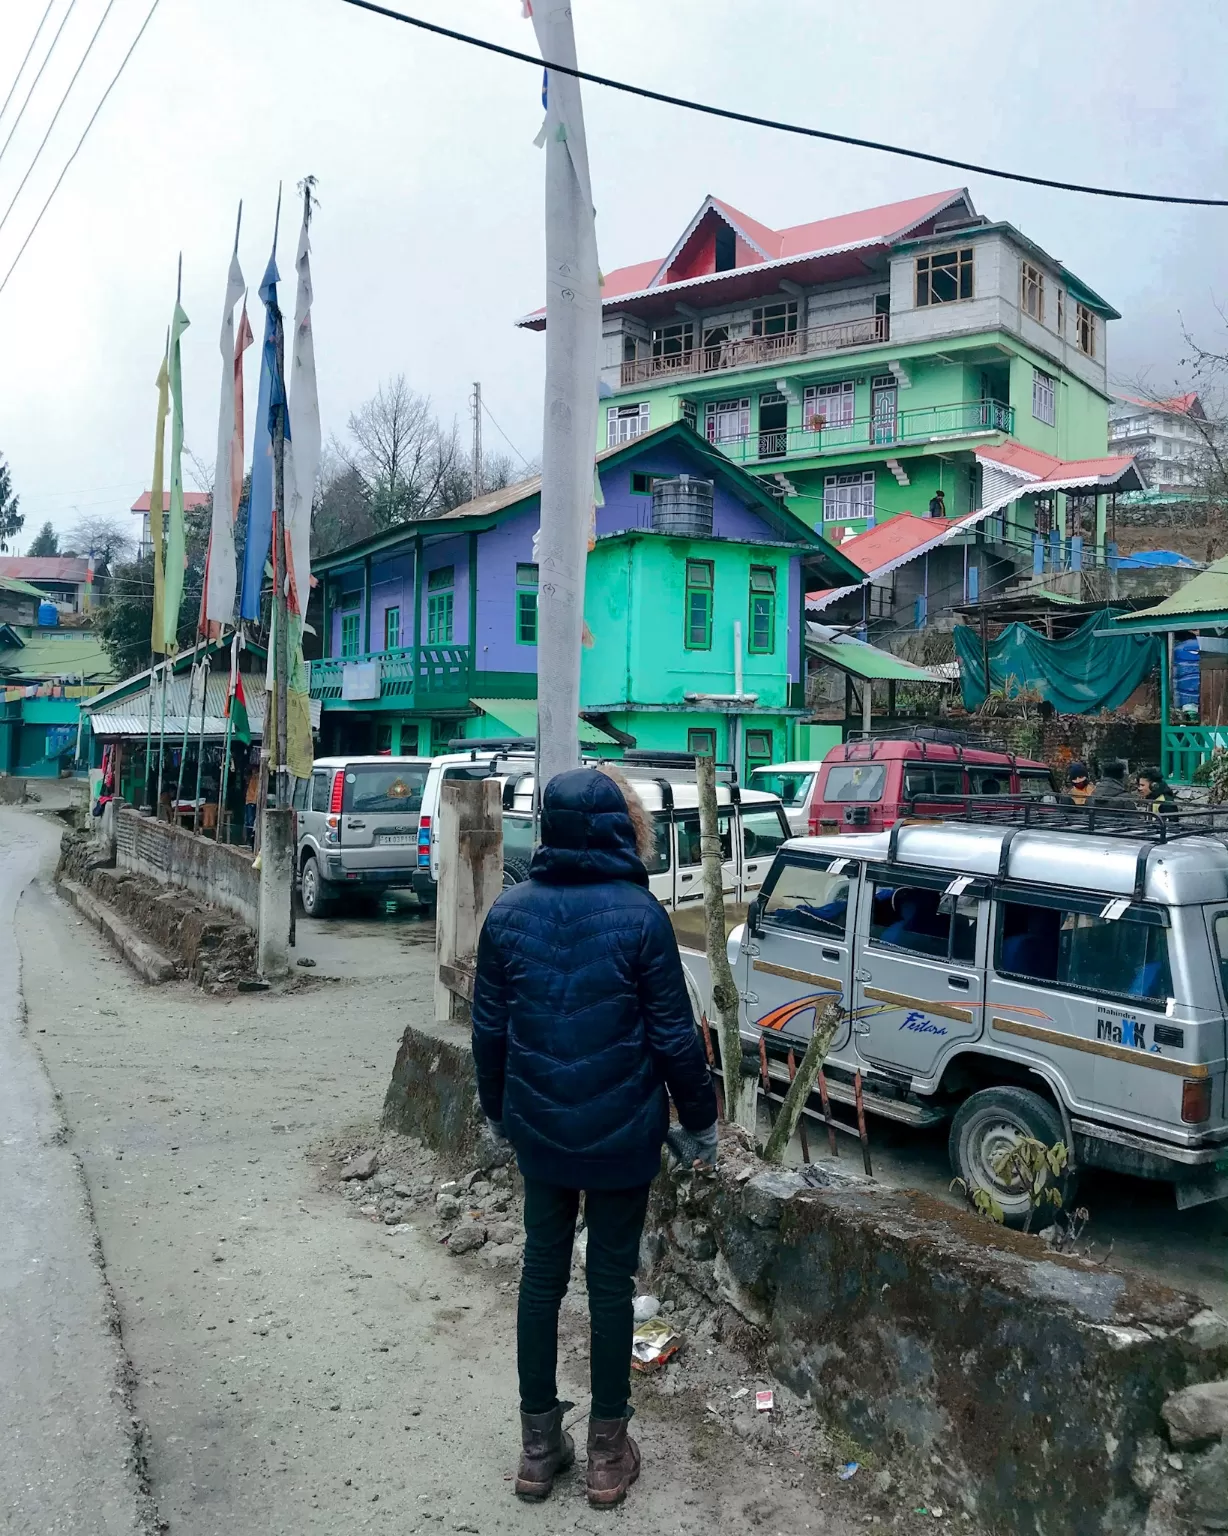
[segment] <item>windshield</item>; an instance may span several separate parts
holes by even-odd
[[[426,765],[418,766],[371,764],[350,766],[345,773],[342,808],[345,813],[408,813],[416,815],[421,808],[423,788],[428,770]]]
[[[751,776],[750,787],[776,795],[788,809],[800,809],[808,806],[815,775],[811,772],[795,772],[772,770],[756,770]]]
[[[878,801],[882,799],[886,778],[886,764],[834,764],[829,771],[823,798],[825,802]]]

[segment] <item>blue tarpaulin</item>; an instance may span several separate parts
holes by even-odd
[[[1120,707],[1160,662],[1159,642],[1151,635],[1131,635],[1108,627],[1118,610],[1104,609],[1090,616],[1078,630],[1061,640],[1052,640],[1021,623],[1010,624],[989,646],[990,687],[1012,699],[1026,690],[1050,703],[1061,714],[1079,714]],[[981,636],[975,627],[957,625],[954,635],[964,705],[970,712],[980,707],[987,695]]]

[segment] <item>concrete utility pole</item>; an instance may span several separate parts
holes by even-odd
[[[481,417],[482,406],[480,382],[475,381],[470,403],[472,418],[472,492],[475,499],[482,494],[482,440]]]
[[[545,206],[547,289],[546,370],[540,527],[537,562],[539,567],[538,708],[539,793],[554,775],[578,765],[579,688],[587,538],[594,500],[600,301],[595,223],[579,82],[573,76],[547,71],[547,115],[540,140],[546,149]],[[577,62],[571,8],[557,0],[537,0],[531,19],[543,58],[572,68]]]
[[[478,938],[488,911],[503,887],[502,801],[497,778],[476,781],[445,781],[441,789],[438,817],[439,879],[437,898],[437,937],[434,1015],[438,1022],[468,1020],[473,993]]]
[[[728,1121],[742,1124],[745,1114],[754,1115],[755,1095],[753,1084],[743,1082],[741,1041],[738,1017],[738,995],[727,956],[723,883],[714,758],[701,755],[695,759],[700,820],[706,947],[713,1004],[718,1012],[721,1061],[724,1079],[725,1116]],[[744,1088],[751,1107],[748,1111],[744,1104]]]

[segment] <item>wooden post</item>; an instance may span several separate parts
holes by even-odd
[[[696,757],[696,771],[701,835],[706,947],[713,1005],[718,1013],[724,1085],[725,1113],[728,1120],[742,1123],[740,1113],[743,1097],[741,1041],[738,1016],[738,995],[727,957],[723,884],[718,819],[714,757]]]
[[[841,1020],[841,1010],[838,997],[816,1013],[814,1031],[786,1096],[776,1123],[769,1136],[763,1155],[766,1162],[780,1163],[797,1126]]]
[[[502,889],[503,863],[501,786],[495,777],[477,781],[443,781],[438,812],[439,878],[436,915],[437,958],[433,1013],[437,1022],[466,1021],[470,1018],[478,938],[488,910]]]
[[[804,1163],[809,1164],[811,1160],[807,1130],[803,1115],[798,1124],[798,1134]],[[788,1054],[787,1061],[790,1083],[796,1079],[796,1064],[794,1050],[790,1048]]]

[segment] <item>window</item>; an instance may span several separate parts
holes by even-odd
[[[699,756],[709,756],[715,759],[716,749],[716,729],[704,728],[687,730],[687,753]]]
[[[649,430],[650,406],[648,402],[621,406],[607,407],[607,446],[612,447],[641,435]]]
[[[446,566],[430,572],[427,579],[428,595],[428,629],[427,640],[429,644],[451,644],[453,640],[454,594],[454,566]]]
[[[503,853],[505,864],[510,859],[517,860],[527,867],[530,863],[535,849],[533,821],[532,816],[521,813],[505,811],[502,816]]]
[[[355,764],[345,771],[342,807],[344,813],[372,813],[403,812],[416,817],[421,808],[423,789],[428,770],[427,766],[413,767],[394,765]]]
[[[915,264],[916,294],[916,306],[923,307],[973,298],[973,251],[971,247],[918,257]]]
[[[1157,908],[1130,905],[1116,921],[1103,916],[1105,897],[1029,896],[1023,899],[1000,900],[994,967],[1002,973],[1071,990],[1113,996],[1126,1001],[1149,1001],[1162,1007],[1172,990],[1164,914]]]
[[[748,651],[752,654],[770,654],[774,652],[775,634],[776,574],[775,567],[751,565],[750,569],[749,590],[749,622]]]
[[[1056,803],[1056,792],[1049,772],[1020,772],[1019,776],[1019,792],[1021,796],[1050,803]]]
[[[712,561],[686,561],[686,591],[685,595],[686,613],[685,645],[687,649],[711,650],[712,637],[714,568]]]
[[[1021,262],[1021,290],[1020,303],[1022,312],[1042,323],[1044,318],[1044,278],[1040,270],[1027,262]]]
[[[886,765],[881,763],[835,764],[829,769],[823,797],[825,802],[877,802],[882,799],[886,780]]]
[[[358,656],[360,649],[360,616],[357,612],[341,614],[341,657],[348,658]]]
[[[749,787],[776,795],[788,809],[803,809],[809,805],[815,777],[814,773],[769,771],[758,769]]]
[[[1055,382],[1054,378],[1038,369],[1033,369],[1032,413],[1035,418],[1051,426],[1055,425]]]
[[[1228,997],[1228,913],[1222,912],[1215,915],[1213,926],[1222,985],[1225,996]]]
[[[700,822],[698,810],[677,815],[675,824],[677,829],[679,866],[698,865],[702,862]],[[718,830],[720,838],[722,862],[730,862],[733,857],[730,809],[721,807],[718,811]]]
[[[841,939],[845,937],[850,891],[849,874],[831,874],[825,865],[784,863],[779,869],[776,880],[763,906],[762,921],[775,927]]]
[[[707,441],[715,443],[744,439],[749,432],[750,399],[746,398],[708,403],[705,408],[705,424]]]
[[[400,648],[401,638],[400,605],[387,607],[384,614],[384,650],[394,650]]]
[[[1095,357],[1096,324],[1094,313],[1089,307],[1081,303],[1076,303],[1076,340],[1079,349],[1089,357]]]
[[[294,809],[302,811],[307,810],[310,786],[309,781],[295,778],[291,795],[291,804]]]
[[[935,795],[962,795],[964,790],[962,769],[957,766],[940,766],[916,764],[905,764],[903,790],[905,800],[915,797]]]
[[[657,478],[662,478],[649,473],[632,471],[630,478],[631,493],[635,495],[651,495],[654,482]]]
[[[811,431],[850,426],[854,423],[855,405],[855,386],[852,380],[807,387],[804,392],[803,421],[806,429]]]
[[[969,890],[953,897],[945,894],[946,877],[932,885],[897,885],[894,877],[875,881],[869,934],[871,943],[909,951],[922,956],[972,963],[975,959],[976,928],[979,898]]]
[[[680,419],[694,431],[697,431],[697,407],[695,401],[683,399],[680,403]]]
[[[331,773],[314,772],[312,776],[311,785],[311,811],[316,812],[327,812],[330,804]]]
[[[723,224],[718,224],[715,231],[714,252],[715,260],[713,269],[717,272],[735,269],[736,263],[736,236],[733,229]]]
[[[745,760],[746,774],[748,778],[756,768],[770,764],[773,757],[773,739],[771,730],[747,730],[745,740]]]
[[[1056,329],[1059,336],[1064,336],[1065,328],[1065,291],[1059,287],[1056,291]]]
[[[533,563],[518,563],[516,569],[516,640],[518,644],[536,645],[538,637],[538,585],[539,579],[538,566]]]
[[[874,515],[874,493],[875,477],[873,471],[826,475],[824,481],[824,521],[835,521],[855,519],[872,519]]]
[[[1008,795],[1010,791],[1010,770],[1007,765],[986,767],[969,767],[968,771],[971,793],[975,795]]]
[[[795,333],[798,327],[798,304],[796,300],[759,306],[752,309],[752,335],[756,337],[767,336],[776,336]]]
[[[652,328],[652,356],[658,367],[665,368],[683,366],[693,349],[694,337],[693,323],[686,321]]]
[[[744,858],[770,858],[791,834],[787,826],[782,824],[781,814],[777,808],[768,806],[760,809],[744,808],[742,816]]]

